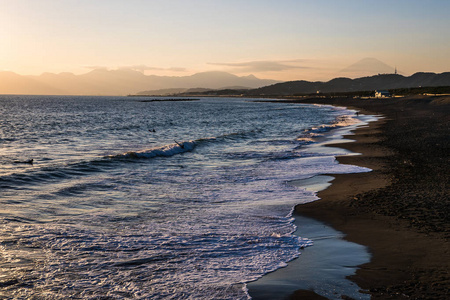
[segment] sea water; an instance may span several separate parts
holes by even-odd
[[[311,240],[293,235],[295,228],[291,214],[294,205],[317,199],[313,192],[291,185],[289,181],[308,178],[321,174],[365,172],[365,168],[338,164],[332,151],[314,151],[314,147],[304,148],[332,128],[357,122],[354,111],[329,106],[260,102],[250,99],[204,98],[197,101],[170,101],[148,102],[146,98],[126,97],[20,96],[6,95],[0,98],[0,298],[45,299],[248,299],[246,283],[284,266],[299,255],[299,249],[312,244]]]

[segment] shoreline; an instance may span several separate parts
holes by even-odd
[[[372,256],[370,262],[360,265],[355,275],[348,277],[361,288],[367,291],[373,299],[443,299],[450,294],[450,250],[449,193],[448,184],[450,180],[448,171],[449,161],[448,152],[449,146],[450,98],[417,96],[412,98],[377,100],[359,100],[348,98],[316,98],[284,101],[287,102],[343,106],[373,115],[382,115],[386,117],[354,130],[352,135],[342,137],[351,139],[355,142],[329,145],[363,154],[337,157],[338,162],[371,168],[373,172],[352,174],[333,174],[334,179],[330,187],[318,193],[319,200],[295,206],[295,214],[317,220],[345,234],[345,240],[367,246]],[[313,291],[300,288],[287,299],[326,299]]]
[[[314,243],[312,247],[302,248],[299,257],[287,263],[287,266],[266,274],[256,281],[248,283],[247,287],[252,298],[256,300],[271,299],[339,299],[344,295],[350,299],[370,299],[368,294],[347,278],[355,273],[358,266],[370,262],[370,254],[365,246],[346,240],[343,232],[335,229],[318,218],[312,218],[306,215],[296,213],[296,207],[306,204],[297,204],[293,209],[294,224],[298,227],[294,234],[302,238],[310,239]],[[355,130],[362,129],[383,120],[381,116],[359,114],[359,123],[334,129],[317,139],[315,143],[304,147],[314,152],[327,153],[332,152],[343,153],[335,157],[359,156],[357,151],[345,149],[340,145],[353,143]],[[325,173],[309,178],[290,181],[288,184],[314,192],[317,196],[319,192],[329,189],[340,175],[363,175],[367,172],[361,173]]]
[[[348,136],[356,142],[332,145],[363,154],[358,156],[341,156],[336,159],[341,163],[371,168],[373,172],[356,174],[337,174],[329,188],[318,193],[320,200],[296,206],[296,214],[319,220],[346,234],[345,239],[368,247],[372,255],[371,261],[360,266],[355,275],[349,277],[363,289],[368,290],[373,299],[434,299],[445,298],[450,292],[449,257],[450,248],[448,237],[449,228],[448,217],[449,202],[448,193],[448,173],[445,169],[448,165],[448,140],[449,108],[448,99],[425,97],[414,99],[364,101],[351,99],[311,99],[312,103],[342,105],[373,114],[382,114],[388,117],[355,130],[353,135]],[[300,299],[302,291],[292,294],[291,299]]]

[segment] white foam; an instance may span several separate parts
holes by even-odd
[[[188,152],[193,150],[196,145],[196,141],[186,141],[184,142],[171,144],[144,150],[127,152],[123,154],[108,156],[110,158],[146,158],[163,157],[167,157],[182,153]],[[203,139],[206,140],[208,139]]]
[[[0,270],[24,283],[14,288],[13,293],[19,298],[42,297],[52,299],[77,298],[94,299],[100,296],[128,299],[162,298],[167,299],[249,299],[245,284],[281,267],[299,255],[299,248],[312,245],[312,241],[295,236],[292,211],[296,204],[317,200],[315,193],[287,184],[291,180],[312,177],[319,174],[363,172],[369,169],[337,164],[332,153],[320,154],[293,150],[296,144],[294,138],[305,126],[284,136],[251,107],[248,120],[235,119],[233,123],[229,114],[222,120],[220,132],[211,132],[199,125],[190,127],[193,116],[185,126],[176,127],[164,139],[155,141],[165,145],[148,149],[125,152],[129,149],[143,149],[145,145],[124,143],[114,153],[122,153],[108,158],[119,158],[118,169],[113,168],[85,177],[55,183],[55,189],[49,191],[49,186],[19,196],[30,199],[7,207],[19,211],[18,215],[35,216],[40,222],[24,221],[21,225],[6,218],[11,212],[5,208],[1,215],[2,235],[8,242],[0,245],[7,252],[6,261],[0,261]],[[161,160],[154,160],[148,164],[129,164],[127,159],[176,156],[183,153],[188,155]],[[166,144],[174,136],[188,136],[195,139],[198,135],[217,137]],[[345,123],[320,126],[310,135],[320,135]],[[202,142],[216,139],[212,147],[202,147]],[[225,154],[253,154],[243,155],[234,160]],[[284,121],[276,119],[277,128],[286,127]],[[302,118],[290,115],[293,125]],[[272,146],[280,135],[284,140]],[[39,214],[52,217],[43,221]],[[338,114],[348,114],[342,109],[337,109]],[[7,265],[16,262],[14,271]],[[292,138],[292,144],[283,142]],[[271,105],[264,113],[271,112]],[[295,111],[301,117],[301,109]],[[179,133],[184,130],[192,134]]]

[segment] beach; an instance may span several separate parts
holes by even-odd
[[[394,100],[310,99],[303,102],[317,103],[321,101],[327,105],[300,105],[293,103],[254,102],[250,99],[206,98],[189,102],[138,102],[138,98],[17,96],[0,96],[4,120],[1,186],[0,236],[2,251],[0,262],[0,298],[96,299],[102,297],[126,299],[181,298],[212,299],[269,299],[354,298],[399,298],[403,293],[411,298],[444,298],[448,291],[448,190],[448,105],[435,98]],[[16,164],[29,159],[34,159],[33,164]]]
[[[450,179],[448,170],[449,162],[449,146],[450,102],[448,97],[417,97],[411,98],[384,99],[316,98],[289,100],[294,102],[326,104],[349,107],[366,113],[384,116],[380,120],[358,129],[349,138],[356,141],[352,143],[334,144],[333,147],[339,147],[363,154],[355,156],[342,156],[337,158],[340,163],[356,165],[370,168],[374,171],[368,173],[333,175],[334,179],[330,187],[318,193],[320,200],[297,206],[295,210],[297,215],[313,218],[331,226],[345,234],[345,239],[368,247],[372,257],[370,262],[362,265],[350,279],[371,295],[372,299],[444,299],[450,294],[449,255],[449,196],[448,183]],[[291,295],[291,299],[322,299],[318,294],[300,290]]]

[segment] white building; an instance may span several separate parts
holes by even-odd
[[[375,97],[378,98],[382,98],[389,97],[391,96],[389,92],[390,91],[380,90],[376,90],[375,93]]]

